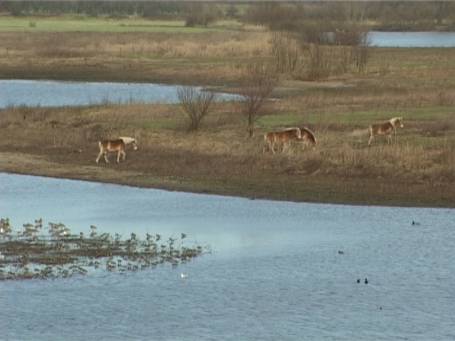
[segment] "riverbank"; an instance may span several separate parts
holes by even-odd
[[[255,138],[247,139],[245,120],[238,103],[217,103],[211,110],[196,134],[187,132],[188,123],[179,106],[150,104],[108,105],[85,107],[46,108],[44,103],[38,108],[10,107],[0,111],[0,171],[99,181],[165,189],[284,200],[413,206],[455,206],[455,125],[453,121],[455,98],[455,48],[370,48],[368,54],[368,62],[362,72],[352,70],[317,81],[301,80],[298,74],[282,74],[278,85],[256,124]],[[234,89],[241,84],[245,66],[252,62],[273,61],[271,33],[263,29],[238,28],[182,32],[86,32],[0,32],[0,78],[45,79],[169,83],[207,86],[219,90]],[[308,126],[316,132],[318,146],[314,150],[295,147],[288,153],[272,155],[262,153],[263,132],[304,125]],[[127,161],[118,165],[95,164],[98,139],[125,136],[137,136],[140,148],[138,152],[128,151]],[[399,131],[396,143],[390,146],[379,137],[371,148],[367,147],[368,125],[395,117],[404,117],[405,128]]]
[[[302,118],[298,115],[290,116],[279,112],[284,100],[270,104],[270,113],[260,119],[254,139],[247,138],[242,115],[236,108],[236,103],[218,103],[204,122],[199,132],[187,133],[185,117],[177,105],[117,105],[71,108],[21,108],[5,109],[0,113],[2,132],[0,139],[0,171],[6,172],[105,182],[171,190],[282,200],[335,203],[416,206],[455,207],[454,171],[455,160],[452,150],[455,143],[452,132],[455,127],[449,124],[442,135],[428,136],[431,131],[427,128],[428,109],[409,111],[405,117],[406,129],[400,131],[396,144],[388,146],[383,139],[377,139],[372,147],[367,148],[367,131],[359,127],[381,116],[385,113],[362,113],[363,119],[352,123],[352,113],[338,113],[336,121],[326,120],[320,123],[321,115],[307,116],[305,122],[317,132],[318,148],[303,150],[298,144],[284,154],[262,154],[262,132],[278,128],[283,121],[288,125],[300,125]],[[123,135],[138,136],[139,151],[127,149],[127,162],[115,163],[111,154],[111,164],[95,163],[98,150],[97,141],[104,136],[118,136]],[[432,109],[448,117],[452,112],[450,107]]]
[[[101,182],[145,188],[151,188],[187,192],[245,197],[252,199],[264,199],[303,202],[361,205],[397,206],[410,207],[455,207],[455,187],[448,184],[402,183],[387,182],[380,178],[375,181],[364,179],[341,179],[336,177],[316,176],[297,178],[290,180],[282,176],[272,181],[269,177],[247,179],[243,178],[193,179],[174,176],[156,176],[142,172],[113,169],[106,169],[106,167],[92,166],[77,167],[74,163],[60,163],[50,162],[43,156],[37,156],[32,154],[0,152],[0,171],[17,174],[42,176],[66,179]]]

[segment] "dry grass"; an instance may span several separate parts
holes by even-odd
[[[113,166],[100,165],[101,169],[114,167],[119,172],[128,171],[133,173],[205,184],[201,188],[216,188],[211,183],[215,181],[227,191],[241,194],[250,187],[257,191],[258,182],[270,183],[269,191],[280,191],[281,195],[291,195],[289,186],[296,186],[291,192],[297,191],[303,180],[307,187],[309,182],[335,178],[339,186],[344,182],[368,181],[381,187],[391,181],[396,185],[395,190],[401,190],[408,186],[428,186],[436,184],[451,184],[455,179],[455,134],[455,127],[448,122],[439,127],[435,123],[427,125],[424,121],[406,122],[405,130],[400,130],[397,140],[389,146],[385,139],[377,138],[371,148],[367,147],[367,131],[347,125],[340,125],[336,117],[326,118],[325,130],[321,130],[317,125],[311,125],[317,134],[318,146],[314,149],[297,144],[284,154],[262,154],[262,133],[270,128],[260,128],[252,139],[247,138],[246,124],[236,105],[227,103],[218,103],[198,132],[188,134],[184,115],[176,105],[131,105],[57,109],[42,108],[33,110],[24,108],[9,109],[2,112],[0,123],[4,132],[0,139],[0,150],[8,151],[12,148],[18,152],[39,155],[50,161],[73,167],[92,167],[97,153],[97,140],[125,135],[137,136],[139,143],[139,151],[128,150],[126,163]],[[440,129],[439,134],[427,134]],[[300,123],[297,115],[295,124]],[[272,196],[280,195],[267,193]]]
[[[283,76],[274,94],[279,100],[268,103],[263,117],[259,119],[254,138],[248,140],[245,120],[238,105],[219,102],[202,123],[199,133],[186,133],[186,118],[177,105],[130,105],[56,109],[42,108],[11,108],[0,112],[0,151],[14,152],[41,157],[47,162],[39,173],[49,174],[49,163],[58,168],[51,175],[80,177],[83,172],[85,178],[150,186],[169,184],[169,188],[300,200],[399,203],[416,204],[417,199],[428,205],[451,205],[455,202],[454,175],[455,126],[453,122],[455,98],[455,49],[372,49],[366,70],[360,74],[342,74],[322,82],[302,82]],[[272,60],[271,34],[261,31],[221,31],[195,34],[141,33],[0,33],[0,77],[13,77],[137,81],[158,81],[235,87],[240,84],[244,65],[252,61]],[[287,153],[275,155],[262,154],[262,133],[269,130],[309,124],[316,133],[319,143],[317,148],[303,151],[297,146]],[[94,167],[97,151],[96,140],[124,135],[136,136],[139,141],[140,152],[127,151],[128,155],[126,164]],[[377,138],[372,147],[367,147],[367,125],[396,116],[404,116],[406,129],[400,131],[397,142],[389,147],[384,139]],[[22,168],[17,160],[8,170],[34,172],[39,168],[33,162],[33,169]],[[126,171],[131,176],[126,179],[122,176]],[[440,185],[440,193],[432,188]]]

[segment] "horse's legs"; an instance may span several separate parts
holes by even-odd
[[[100,159],[103,153],[103,151],[100,151],[96,159],[96,163],[99,163],[99,159]]]
[[[275,149],[274,148],[275,144],[273,141],[271,144],[271,149],[273,154],[275,154]]]
[[[370,134],[370,137],[368,142],[368,146],[370,146],[372,142],[374,137],[373,134]]]
[[[390,135],[387,135],[388,144],[391,144],[392,142],[392,134],[388,134]]]
[[[107,152],[104,152],[104,158],[106,163],[110,163],[109,162],[107,155]]]
[[[122,152],[123,158],[124,162],[126,158],[126,153],[124,150]]]
[[[120,149],[117,153],[117,163],[119,163],[121,154],[121,150]]]

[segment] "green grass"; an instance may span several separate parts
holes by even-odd
[[[303,115],[299,115],[294,113],[285,113],[281,114],[277,114],[265,115],[261,117],[258,121],[258,126],[262,128],[270,128],[290,126],[294,126],[298,123],[303,121],[305,117]]]
[[[184,20],[147,20],[139,18],[116,19],[104,18],[74,17],[63,16],[61,17],[48,17],[44,18],[36,17],[0,17],[0,32],[119,32],[152,32],[175,33],[198,33],[218,31],[223,31],[227,29],[239,29],[240,25],[234,21],[223,21],[214,24],[206,28],[202,27],[186,27]]]
[[[306,124],[330,123],[356,127],[363,126],[366,128],[372,123],[383,121],[395,117],[400,116],[404,118],[404,122],[411,121],[435,121],[444,120],[453,115],[455,118],[455,108],[452,106],[433,106],[431,107],[416,108],[397,110],[380,110],[358,111],[339,113],[331,113],[330,111],[323,113],[300,114],[296,113],[286,113],[265,115],[258,120],[258,126],[262,128],[267,129]]]

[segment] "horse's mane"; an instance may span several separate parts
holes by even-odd
[[[300,132],[306,132],[310,139],[313,144],[316,144],[317,143],[314,132],[308,128],[307,127],[303,127],[299,129],[302,131]]]
[[[397,121],[401,121],[404,119],[401,117],[396,117],[392,118],[388,121],[394,125],[395,122]]]

